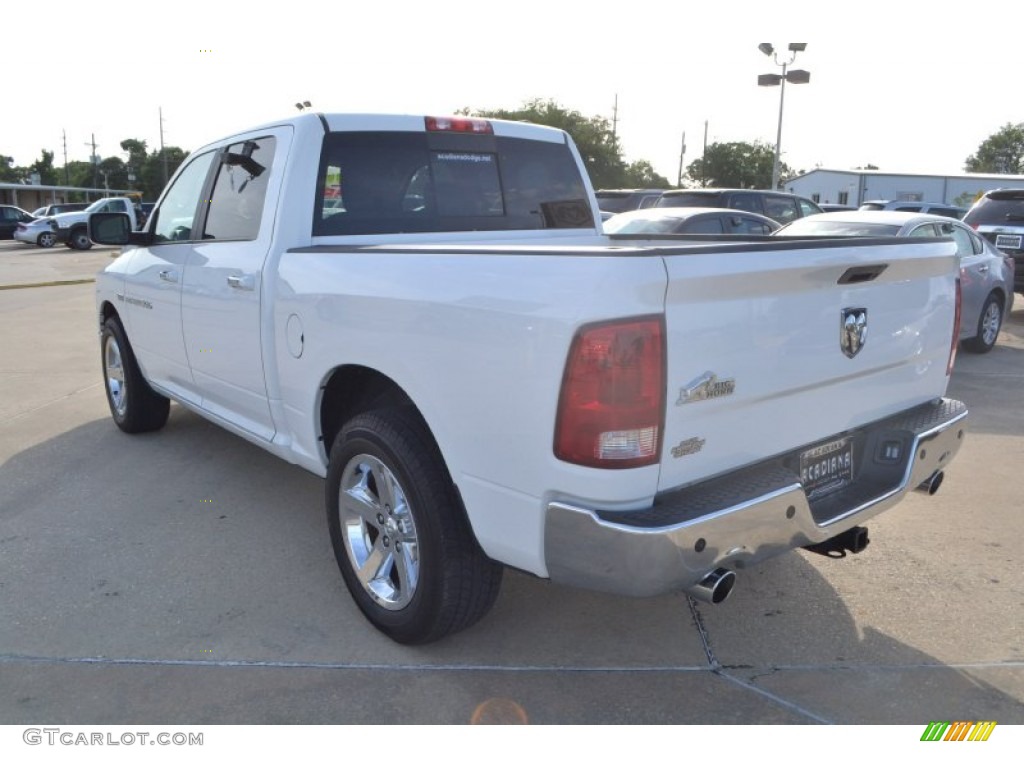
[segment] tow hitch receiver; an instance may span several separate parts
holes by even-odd
[[[867,527],[856,526],[832,538],[820,543],[805,546],[804,549],[833,558],[844,558],[848,552],[855,554],[864,550],[870,542]]]

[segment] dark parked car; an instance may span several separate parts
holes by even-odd
[[[602,189],[595,192],[600,210],[615,214],[627,211],[650,208],[654,206],[663,193],[663,189]]]
[[[87,207],[88,203],[55,203],[37,209],[32,212],[32,216],[38,219],[56,215],[63,213],[79,211],[83,210]]]
[[[28,212],[15,206],[9,205],[0,205],[0,239],[13,239],[13,235],[19,223],[26,223],[32,221],[34,217]]]
[[[963,221],[998,249],[1013,258],[1016,266],[1015,291],[1024,294],[1024,189],[1001,189],[987,192],[975,203],[964,217]]]
[[[710,208],[657,208],[617,214],[604,223],[605,234],[634,235],[698,234],[716,234],[769,235],[779,228],[779,224],[770,218],[756,214],[737,210]]]
[[[656,203],[656,207],[701,207],[738,209],[766,216],[782,225],[803,217],[822,213],[822,209],[810,200],[790,193],[765,190],[727,189],[666,190]]]

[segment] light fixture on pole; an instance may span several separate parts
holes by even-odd
[[[295,103],[295,106],[300,112],[312,106],[310,100],[306,100]]]
[[[785,87],[786,81],[795,84],[805,84],[809,82],[810,72],[806,70],[789,70],[788,67],[795,61],[796,55],[806,49],[806,43],[788,43],[789,59],[780,59],[772,44],[768,43],[760,43],[757,48],[765,55],[772,57],[776,65],[782,67],[782,74],[764,74],[758,76],[758,86],[773,86],[780,85],[780,102],[777,135],[774,156],[771,186],[773,190],[778,189],[781,148],[781,141]]]

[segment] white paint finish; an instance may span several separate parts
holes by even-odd
[[[953,242],[907,245],[789,250],[744,254],[721,254],[717,264],[699,257],[683,256],[667,258],[670,280],[666,310],[668,333],[668,404],[660,490],[666,490],[757,461],[891,414],[943,394],[952,333],[955,267]],[[676,406],[679,389],[707,371],[737,383],[733,395]],[[840,350],[840,316],[846,307],[867,308],[867,343],[852,360]],[[856,285],[837,285],[838,278],[852,265],[889,264],[877,279]],[[695,436],[706,441],[700,452],[673,459],[670,448]]]
[[[722,472],[942,394],[952,321],[952,279],[955,269],[951,243],[903,246],[899,252],[866,246],[755,251],[739,244],[725,253],[694,245],[683,254],[608,242],[595,230],[477,233],[310,238],[323,125],[305,114],[285,123],[279,134],[294,132],[294,142],[280,141],[268,188],[264,227],[257,243],[196,244],[187,265],[208,269],[212,283],[186,274],[185,326],[190,345],[217,336],[223,367],[193,362],[197,380],[183,398],[194,402],[201,388],[205,415],[290,461],[324,475],[318,409],[321,386],[339,365],[369,366],[397,383],[422,411],[465,502],[476,533],[487,553],[501,561],[544,576],[543,510],[552,499],[603,509],[638,509],[650,504],[658,490]],[[667,420],[663,456],[680,440],[699,435],[709,440],[702,453],[644,468],[611,471],[572,466],[553,458],[552,443],[558,397],[567,353],[575,331],[585,323],[665,312],[668,332]],[[708,370],[738,381],[734,396],[676,408],[678,388]],[[861,355],[849,361],[839,350],[839,311],[850,305],[869,309],[869,340]],[[891,265],[879,279],[865,285],[836,287],[835,281],[847,267],[884,261]],[[171,327],[148,328],[132,322],[132,342],[155,352],[175,343]],[[399,126],[410,131],[421,118],[327,117],[328,121],[367,130]],[[236,269],[253,276],[253,289],[240,299],[214,287]],[[293,315],[302,323],[304,342],[300,358],[289,353],[288,324]],[[562,134],[528,125],[500,129],[551,139]],[[130,262],[139,273],[155,270],[151,250]],[[274,126],[223,139],[215,147],[279,130]],[[113,292],[103,280],[100,298]]]
[[[190,244],[167,244],[144,249],[129,250],[117,260],[124,263],[125,283],[123,289],[124,301],[115,299],[112,303],[122,317],[127,319],[132,347],[147,379],[177,394],[183,395],[191,389],[192,377],[186,356],[181,328],[181,277],[191,249]]]

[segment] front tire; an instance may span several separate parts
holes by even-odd
[[[142,375],[119,318],[111,315],[101,326],[101,360],[103,368],[105,390],[112,417],[119,428],[126,433],[138,433],[158,430],[164,426],[168,418],[170,401],[152,390]]]
[[[54,246],[57,239],[55,234],[51,232],[42,232],[37,239],[37,245],[42,248],[50,248]]]
[[[70,235],[67,243],[72,249],[79,250],[87,250],[92,247],[92,243],[85,228],[79,228],[72,231]]]
[[[964,348],[975,353],[987,353],[995,346],[1003,320],[1003,304],[999,296],[994,293],[988,296],[980,314],[978,322],[977,333],[975,337],[964,341]]]
[[[328,525],[335,556],[349,591],[363,614],[376,628],[397,642],[407,644],[428,643],[468,627],[488,613],[498,595],[503,568],[485,556],[474,537],[439,452],[423,421],[410,409],[362,413],[347,423],[338,434],[331,451],[326,490]]]

